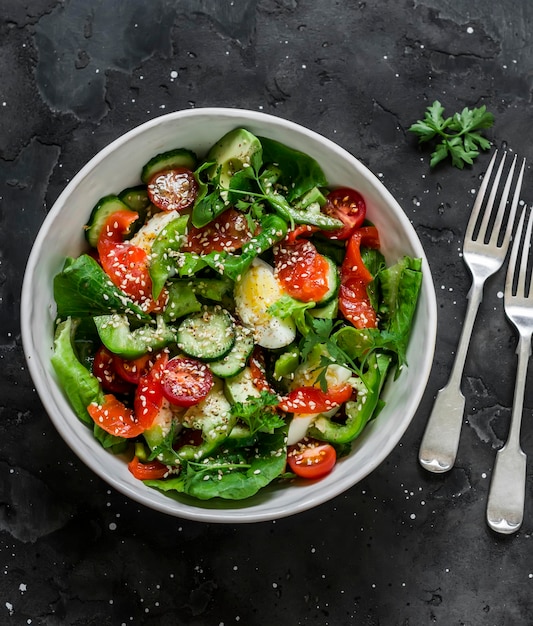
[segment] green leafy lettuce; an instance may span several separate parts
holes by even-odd
[[[286,427],[271,433],[257,432],[254,445],[230,450],[223,446],[211,456],[198,463],[190,461],[184,463],[180,473],[176,476],[161,480],[145,480],[145,484],[165,492],[174,491],[192,496],[201,500],[216,498],[235,500],[245,499],[254,495],[261,489],[283,474],[286,462]]]
[[[102,315],[119,312],[127,312],[141,319],[149,320],[150,316],[144,313],[141,308],[130,299],[128,295],[114,285],[99,264],[90,255],[84,254],[76,259],[68,257],[61,272],[54,277],[54,296],[57,307],[57,316],[61,319]]]

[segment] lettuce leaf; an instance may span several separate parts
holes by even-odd
[[[399,365],[406,364],[406,352],[412,325],[422,281],[421,260],[405,256],[395,265],[380,270],[376,276],[374,294],[379,291],[380,302],[378,311],[380,320],[380,328],[372,328],[358,329],[352,326],[344,326],[332,334],[332,341],[352,359],[365,360],[373,351],[390,352],[396,355]]]
[[[57,307],[57,315],[61,319],[110,314],[114,312],[128,312],[140,319],[150,319],[150,317],[121,290],[112,283],[107,275],[97,262],[87,254],[83,254],[78,259],[67,258],[62,271],[54,279],[54,296]]]
[[[104,395],[99,382],[95,376],[82,365],[78,359],[73,346],[75,332],[79,321],[69,318],[58,325],[54,340],[54,350],[51,361],[62,388],[66,394],[76,414],[83,422],[92,427],[94,423],[87,411],[87,406],[93,402],[102,402]]]
[[[385,331],[394,337],[395,351],[398,356],[400,366],[406,362],[406,352],[414,316],[422,283],[421,259],[404,256],[400,261],[380,272],[379,277],[381,293],[381,304],[379,308],[379,315],[382,321]]]
[[[54,350],[51,361],[61,386],[68,398],[78,418],[93,430],[94,435],[104,448],[109,449],[114,453],[122,452],[127,443],[126,439],[109,434],[94,422],[87,411],[87,406],[93,402],[102,403],[104,394],[98,380],[79,360],[74,347],[76,331],[80,323],[79,319],[75,320],[69,318],[58,325],[54,340]]]

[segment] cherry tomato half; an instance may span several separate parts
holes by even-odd
[[[253,234],[247,219],[245,215],[232,207],[230,207],[204,227],[198,229],[192,225],[188,225],[188,235],[183,247],[184,250],[199,254],[207,254],[213,251],[222,251],[231,252],[239,249],[252,238]]]
[[[141,462],[135,455],[128,465],[128,469],[133,476],[139,480],[160,479],[165,477],[169,473],[169,468],[165,465],[156,460],[148,462]]]
[[[290,469],[298,476],[309,479],[314,479],[322,477],[329,473],[336,463],[336,453],[335,449],[332,445],[314,440],[306,438],[300,442],[289,447],[287,459]]]
[[[133,386],[121,377],[117,375],[115,357],[103,344],[96,352],[93,363],[92,371],[102,386],[103,390],[113,393],[124,394],[133,390]]]
[[[274,258],[276,275],[286,293],[292,297],[303,302],[320,301],[328,291],[329,287],[328,281],[329,267],[327,260],[319,253],[313,243],[305,239],[298,239],[291,243],[287,240],[274,248]]]
[[[153,356],[149,354],[146,354],[136,359],[127,359],[116,356],[114,358],[114,366],[117,373],[123,380],[136,385],[139,384],[141,377],[147,373],[152,366]]]
[[[292,413],[303,414],[312,414],[326,412],[342,404],[351,398],[353,390],[351,386],[347,384],[341,387],[324,392],[320,389],[316,387],[301,387],[292,391],[279,402],[278,408],[283,411]]]
[[[188,407],[197,404],[207,396],[213,384],[213,377],[208,367],[202,362],[186,357],[175,357],[169,360],[161,375],[161,383],[162,391],[167,400],[173,404],[184,407]]]
[[[361,194],[357,191],[350,188],[344,187],[333,190],[328,194],[326,204],[323,210],[326,214],[343,222],[344,226],[338,230],[332,231],[324,231],[324,234],[331,239],[342,240],[348,239],[354,231],[362,225],[366,216],[366,204]]]
[[[165,211],[180,211],[188,208],[195,202],[198,192],[198,184],[192,171],[184,167],[164,170],[155,174],[148,183],[147,188],[148,195],[152,203],[159,208]]]

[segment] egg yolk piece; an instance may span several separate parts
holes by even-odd
[[[234,295],[236,307],[236,312],[244,324],[253,330],[255,341],[258,345],[270,349],[276,349],[284,347],[293,342],[296,336],[296,328],[292,318],[281,319],[271,314],[267,309],[285,294],[274,274],[274,269],[267,263],[257,257],[253,263],[237,282],[235,286]]]

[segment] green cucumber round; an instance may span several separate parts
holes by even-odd
[[[220,360],[228,354],[234,345],[236,335],[235,324],[231,316],[226,310],[219,307],[205,307],[202,311],[186,317],[178,327],[177,336],[178,347],[189,356],[206,361],[213,361]]]

